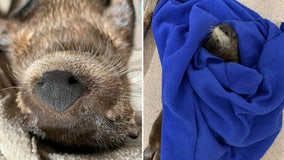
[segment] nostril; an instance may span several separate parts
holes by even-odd
[[[40,81],[36,83],[36,85],[41,86],[45,85],[44,84],[44,82]]]
[[[78,84],[79,83],[73,76],[69,78],[68,83],[72,85],[73,84]]]

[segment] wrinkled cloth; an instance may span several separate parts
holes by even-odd
[[[160,0],[153,15],[152,28],[159,54],[162,68],[162,92],[163,114],[161,154],[161,159],[213,160],[257,160],[261,158],[271,145],[281,129],[284,92],[284,40],[283,27],[279,28],[274,24],[238,2],[233,0]],[[239,40],[240,64],[230,62],[226,63],[221,59],[212,55],[202,46],[213,27],[221,23],[226,23],[230,25],[236,30]]]

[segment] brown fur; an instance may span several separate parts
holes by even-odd
[[[10,25],[5,29],[8,33],[9,44],[2,44],[5,48],[9,57],[16,82],[19,87],[17,99],[18,105],[25,118],[25,128],[34,134],[44,139],[67,146],[90,147],[98,149],[115,147],[123,143],[127,136],[134,137],[138,134],[135,126],[134,113],[130,105],[130,86],[127,74],[127,65],[133,44],[134,16],[134,12],[131,0],[113,0],[109,2],[106,0],[33,0],[31,5],[19,15],[15,14],[3,23]],[[54,70],[69,71],[83,84],[85,92],[72,106],[63,112],[57,112],[49,108],[36,97],[33,89],[36,82],[40,80],[43,73]],[[0,36],[0,44],[5,41]]]

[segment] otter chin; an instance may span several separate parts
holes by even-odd
[[[138,134],[134,118],[135,114],[130,104],[130,85],[127,74],[128,68],[128,61],[131,54],[133,43],[134,19],[135,19],[133,6],[131,0],[118,0],[114,1],[96,0],[88,0],[84,1],[78,0],[36,0],[28,3],[18,14],[13,14],[7,21],[7,31],[10,43],[6,45],[7,51],[14,77],[19,88],[17,95],[17,102],[24,118],[24,129],[40,139],[65,146],[78,147],[88,147],[98,150],[116,147],[124,143],[126,137],[136,138]]]

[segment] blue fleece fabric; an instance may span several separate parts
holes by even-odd
[[[253,11],[234,0],[161,0],[156,9],[153,16],[152,27],[159,54],[162,67],[162,92],[163,116],[161,154],[161,159],[166,160],[259,160],[269,148],[278,134],[281,128],[284,92],[284,32],[274,24],[263,18]],[[212,27],[221,23],[230,24],[237,32],[239,40],[240,64],[230,62],[226,63],[221,59],[212,55],[206,50],[202,46]]]

